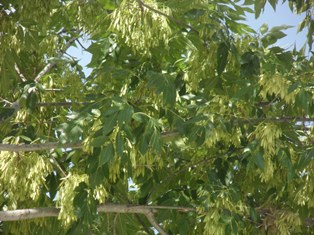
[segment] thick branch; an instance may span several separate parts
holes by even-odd
[[[35,208],[31,209],[23,209],[7,211],[0,211],[0,221],[17,221],[38,218],[52,217],[56,217],[59,215],[60,209],[56,208]],[[179,210],[182,211],[195,211],[195,208],[183,207],[173,207],[169,206],[169,207],[164,206],[161,208],[157,206],[140,206],[120,205],[108,204],[98,205],[97,211],[100,213],[125,213],[138,214],[142,214],[146,215],[157,209]]]
[[[59,215],[60,209],[54,208],[35,208],[33,209],[23,209],[7,211],[0,211],[0,221],[17,221],[31,219],[38,218],[51,217],[55,217]]]
[[[47,64],[35,78],[34,80],[37,84],[39,82],[41,78],[53,68],[56,64],[56,62],[52,61],[51,62]],[[66,43],[65,47],[64,51],[63,49],[59,54],[58,52],[58,57],[61,57],[65,52],[72,44],[77,38],[78,37],[73,37]]]
[[[56,142],[46,142],[48,143],[32,144],[0,144],[0,151],[19,152],[38,151],[48,150],[60,148],[69,149],[67,148],[74,149],[79,149],[83,147],[82,143],[81,142],[75,143],[69,143],[63,144]]]

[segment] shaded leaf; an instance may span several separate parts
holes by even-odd
[[[224,43],[220,43],[217,52],[217,69],[218,75],[221,75],[225,68],[227,64],[228,60],[228,54],[229,48],[226,43],[222,42]]]
[[[101,151],[99,156],[99,160],[98,167],[100,167],[105,164],[113,160],[114,156],[114,148],[112,143],[110,142],[109,144],[105,145]]]

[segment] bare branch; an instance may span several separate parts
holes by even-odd
[[[46,88],[45,91],[63,91],[63,89],[57,88]]]
[[[284,117],[272,117],[254,118],[247,118],[249,119],[242,118],[238,118],[239,123],[241,121],[244,123],[257,123],[266,121],[267,122],[283,123],[294,122],[314,122],[314,118],[305,117],[291,116],[288,116]]]
[[[149,221],[158,232],[162,235],[167,235],[167,234],[164,230],[157,222],[155,219],[154,214],[150,211],[145,214],[147,218]]]
[[[57,217],[60,211],[60,208],[34,208],[32,209],[24,209],[5,211],[0,211],[0,221],[17,221],[38,218],[53,217]],[[148,213],[152,213],[153,209],[154,210],[158,208],[154,206],[140,206],[120,205],[108,204],[104,204],[97,207],[97,211],[100,213],[121,213],[142,214],[147,215]],[[180,207],[180,211],[192,211],[196,210],[193,208],[185,208],[184,210]],[[170,207],[164,207],[161,209],[179,210],[174,207],[168,206]]]
[[[56,64],[56,62],[52,61],[51,62],[47,64],[35,78],[34,80],[37,84],[39,82],[41,78],[53,68]],[[77,38],[76,36],[72,37],[66,44],[64,50],[63,50],[59,53],[58,53],[57,57],[61,57],[65,52],[72,44]]]
[[[1,100],[7,104],[12,105],[13,103],[1,97],[0,96],[0,100]]]
[[[44,107],[56,106],[67,107],[75,105],[87,105],[93,103],[91,102],[39,102],[38,101],[37,106]]]
[[[39,151],[49,150],[54,149],[62,148],[67,149],[79,149],[83,147],[83,146],[81,142],[75,143],[69,143],[63,144],[56,142],[46,142],[48,143],[32,144],[0,144],[0,151],[19,152]]]
[[[17,64],[15,62],[15,65],[14,65],[16,73],[17,73],[22,81],[22,82],[26,82],[27,80],[23,74],[21,72]]]
[[[3,221],[17,221],[31,219],[37,218],[54,217],[58,216],[60,209],[54,208],[35,208],[33,209],[23,209],[7,211],[0,211],[0,220]]]
[[[57,159],[52,156],[50,157],[53,159],[52,162],[56,167],[58,172],[63,176],[61,177],[66,177],[67,175],[65,171],[61,166]]]

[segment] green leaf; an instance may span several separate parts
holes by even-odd
[[[85,212],[86,211],[82,210],[82,207],[85,206],[83,203],[87,203],[86,200],[88,195],[87,190],[87,186],[85,182],[81,182],[78,187],[75,188],[76,196],[74,197],[73,204],[75,208],[75,213],[78,218],[84,217],[83,216]]]
[[[302,153],[296,165],[296,168],[301,171],[305,169],[309,164],[313,159],[314,161],[314,149],[310,149]]]
[[[0,107],[0,122],[3,122],[15,114],[15,110],[14,108],[6,107]]]
[[[278,0],[268,0],[268,1],[272,7],[275,12],[276,10],[276,6],[278,2]]]
[[[149,147],[150,139],[150,137],[146,134],[145,134],[141,137],[139,145],[139,150],[142,155],[144,155],[147,151]]]
[[[245,78],[248,78],[252,76],[257,75],[260,73],[260,60],[258,56],[254,52],[250,51],[246,52],[241,56],[241,76]]]
[[[286,36],[286,34],[281,31],[284,30],[291,28],[292,26],[283,25],[281,26],[273,27],[262,39],[263,46],[266,47],[273,44],[277,42],[277,40],[282,38]]]
[[[257,0],[255,2],[254,0],[254,5],[255,17],[256,19],[260,16],[262,9],[263,11],[266,3],[266,0]]]
[[[174,82],[174,78],[171,76],[151,71],[147,71],[148,82],[148,86],[154,88],[157,94],[162,94],[163,96],[163,101],[165,105],[169,105],[172,106],[175,104],[176,98],[176,90]]]
[[[95,147],[99,147],[103,145],[105,142],[106,141],[108,140],[108,136],[104,135],[100,135],[102,136],[98,136],[94,138],[93,139],[91,143],[91,146]]]
[[[312,102],[311,99],[312,99],[312,95],[303,89],[301,89],[296,96],[295,103],[299,108],[301,108],[307,113],[310,107],[310,103]]]
[[[258,216],[256,211],[255,208],[251,207],[249,208],[250,216],[253,222],[254,220],[255,224],[258,220]]]
[[[232,218],[231,221],[232,228],[233,232],[233,234],[238,234],[238,225],[235,218]]]
[[[269,33],[265,35],[262,39],[263,46],[266,47],[273,44],[277,42],[277,40],[286,36],[286,34],[280,31],[273,33]]]
[[[155,130],[152,135],[151,138],[150,142],[152,147],[155,151],[160,152],[162,148],[162,142],[160,134],[157,130]]]
[[[116,135],[116,152],[118,156],[122,156],[123,155],[124,147],[124,140],[120,132]]]
[[[229,48],[225,42],[221,42],[223,43],[220,43],[217,51],[217,71],[219,76],[221,75],[225,68],[227,64],[228,60],[228,56]]]
[[[103,148],[100,153],[99,158],[98,167],[100,167],[109,162],[113,160],[114,158],[114,148],[112,142],[109,143],[103,147]]]
[[[136,121],[140,123],[142,123],[146,121],[148,117],[144,114],[139,112],[137,113],[133,113],[132,118]]]
[[[114,116],[112,115],[120,111],[120,107],[118,106],[113,106],[109,108],[103,113],[103,117],[107,117]]]
[[[231,235],[232,233],[231,234],[232,231],[230,223],[229,225],[228,223],[225,227],[225,233],[223,234],[227,235]]]
[[[103,118],[103,123],[104,123],[103,127],[102,131],[103,129],[103,135],[108,135],[114,128],[116,124],[117,120],[117,118],[118,114],[116,113],[115,113],[111,116],[110,116]]]
[[[132,118],[134,111],[132,106],[128,105],[124,105],[122,110],[119,112],[118,117],[118,122],[120,127],[126,123],[130,122]]]
[[[23,135],[18,136],[26,141],[31,142],[32,142],[31,138],[28,137]]]
[[[263,24],[260,28],[260,30],[261,34],[265,34],[268,30],[268,25],[267,24]]]
[[[272,28],[270,31],[270,33],[274,33],[284,30],[288,29],[293,28],[293,26],[285,25],[280,25],[282,26],[277,26]]]
[[[252,154],[252,159],[256,166],[263,171],[265,167],[264,158],[262,153],[260,152],[256,152],[253,156]]]
[[[81,138],[83,130],[79,125],[75,125],[73,126],[72,126],[68,136],[69,140],[73,141],[71,142],[75,142],[77,141]]]
[[[27,96],[26,103],[26,107],[31,110],[33,111],[37,107],[38,99],[38,94],[32,91],[33,92],[30,92]]]

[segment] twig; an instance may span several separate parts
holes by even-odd
[[[57,158],[52,157],[53,161],[53,163],[57,168],[61,174],[63,176],[61,177],[65,177],[68,175],[66,173],[59,163],[56,159]]]
[[[80,39],[76,39],[76,43],[77,41],[79,45],[86,51],[87,51],[87,47],[86,49],[79,40]]]
[[[39,102],[38,101],[37,106],[43,107],[58,106],[66,107],[76,105],[85,105],[92,104],[92,102]]]
[[[1,97],[0,96],[0,100],[1,100],[8,104],[12,105],[13,103]]]
[[[46,88],[45,91],[63,91],[63,89],[57,88]]]
[[[56,62],[54,61],[52,61],[46,65],[39,73],[35,78],[34,80],[37,84],[39,82],[41,78],[53,68],[56,64]],[[66,44],[64,50],[61,50],[60,54],[59,52],[57,56],[57,57],[61,57],[65,52],[72,44],[77,38],[76,36],[72,37]]]
[[[113,227],[113,231],[114,235],[118,234],[116,232],[117,223],[117,219],[119,214],[116,214],[114,218],[113,224],[114,222]]]

